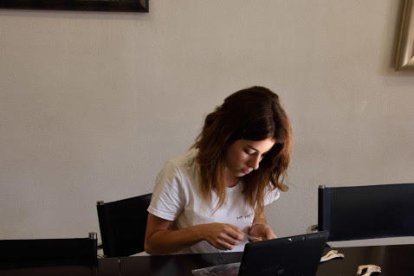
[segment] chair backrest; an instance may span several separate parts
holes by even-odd
[[[147,209],[151,201],[152,193],[139,196],[106,203],[102,201],[97,201],[97,210],[104,254],[106,257],[125,256],[131,255],[139,252],[144,251],[144,245],[146,226],[148,214]]]
[[[341,187],[330,187],[320,186],[318,192],[318,231],[328,230],[330,234],[329,241],[334,241],[377,238],[410,236],[414,235],[414,183],[408,183],[406,184],[390,184],[363,186]]]
[[[78,265],[93,266],[97,264],[97,233],[90,233],[88,238],[43,239],[6,240],[0,240],[0,268],[7,268],[24,267],[37,266],[64,265]]]

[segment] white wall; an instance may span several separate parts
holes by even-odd
[[[294,149],[289,179],[290,191],[268,209],[269,220],[280,236],[304,232],[308,226],[317,220],[317,186],[322,184],[330,186],[414,182],[414,141],[414,72],[394,72],[392,66],[401,1],[389,0],[260,0],[208,0],[150,0],[150,14],[118,13],[0,10],[0,238],[17,238],[82,236],[91,231],[99,231],[95,206],[97,200],[110,201],[151,191],[154,178],[165,160],[185,151],[192,143],[201,127],[204,116],[232,92],[253,85],[265,85],[279,93],[291,118],[294,132]]]

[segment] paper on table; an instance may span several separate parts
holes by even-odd
[[[192,274],[196,276],[237,276],[239,271],[240,263],[241,262],[237,262],[235,263],[223,264],[211,266],[203,268],[197,269],[192,270]]]

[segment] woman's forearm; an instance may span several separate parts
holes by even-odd
[[[145,244],[145,251],[150,254],[167,254],[176,252],[184,248],[191,246],[200,241],[204,240],[202,227],[204,225],[196,225],[185,228],[177,230],[171,230],[169,229],[156,231],[146,239]]]
[[[167,254],[176,252],[193,245],[201,241],[205,241],[215,248],[222,250],[229,250],[242,241],[244,237],[244,233],[234,225],[223,223],[215,223],[201,224],[190,226],[180,229],[175,229],[173,226],[173,222],[149,214],[148,218],[144,248],[147,253],[152,254]]]

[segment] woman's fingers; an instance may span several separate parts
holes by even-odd
[[[234,246],[238,244],[242,241],[244,237],[244,233],[234,225],[229,224],[213,223],[210,230],[212,234],[208,242],[218,249],[225,250],[231,250]]]
[[[233,239],[239,242],[243,240],[244,238],[244,234],[240,229],[233,225],[227,224],[225,229],[224,229],[226,234]]]
[[[220,236],[220,240],[223,241],[223,242],[233,246],[238,244],[239,242],[240,244],[240,240],[239,239],[232,236],[226,233],[222,233]]]
[[[252,236],[256,236],[266,240],[273,239],[277,238],[277,237],[271,228],[271,227],[266,224],[254,224],[253,226],[249,228],[249,232],[248,233]]]

